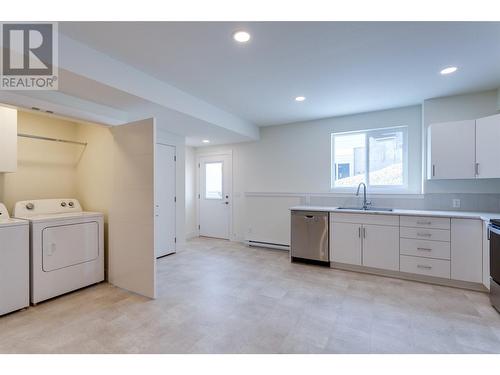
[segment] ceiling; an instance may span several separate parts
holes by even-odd
[[[220,22],[72,22],[59,24],[60,32],[112,57],[141,70],[186,92],[252,123],[263,126],[309,120],[415,104],[429,98],[500,87],[500,23],[444,22],[249,22],[240,23]],[[238,44],[232,40],[232,33],[240,28],[249,31],[253,37],[248,44]],[[448,76],[440,76],[439,70],[448,65],[458,65],[459,72]],[[294,101],[294,96],[305,95],[307,100],[300,103]]]

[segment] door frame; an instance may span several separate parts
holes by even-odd
[[[155,207],[157,202],[156,199],[156,179],[157,145],[172,147],[174,148],[174,195],[175,199],[174,203],[174,233],[175,237],[174,246],[174,254],[177,253],[177,241],[178,237],[177,230],[177,214],[178,210],[177,205],[177,198],[178,194],[177,187],[177,176],[178,168],[177,159],[178,155],[177,150],[177,145],[164,142],[155,142],[154,149],[155,156],[154,161],[155,162],[154,169],[155,172],[154,179],[155,194],[154,201]],[[156,242],[155,245],[155,259],[159,259],[156,256]]]
[[[196,154],[196,166],[195,164],[196,172],[196,212],[197,226],[196,231],[199,237],[200,235],[200,207],[201,187],[200,172],[201,158],[206,157],[223,156],[229,158],[229,167],[227,168],[229,172],[229,176],[228,191],[230,198],[229,221],[229,241],[235,241],[235,237],[233,231],[233,209],[234,205],[233,186],[233,154],[232,150],[225,150],[227,151],[211,152],[200,152]]]

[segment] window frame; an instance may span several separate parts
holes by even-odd
[[[205,200],[222,201],[224,198],[224,163],[221,161],[211,161],[207,162],[204,162],[204,172],[203,170],[204,176],[204,190],[203,195]],[[220,164],[221,166],[220,170],[221,174],[221,194],[220,198],[212,197],[208,197],[207,194],[207,165],[210,165],[209,164],[213,165],[214,164]]]
[[[330,157],[330,191],[340,193],[350,193],[356,191],[357,186],[335,186],[336,176],[335,149],[335,136],[365,133],[365,164],[366,162],[365,182],[368,189],[374,193],[391,194],[398,193],[407,194],[409,191],[409,182],[408,143],[408,126],[404,125],[399,126],[395,126],[378,128],[362,129],[353,131],[331,132],[330,137],[331,154]],[[370,136],[382,133],[389,131],[402,131],[403,135],[403,185],[371,185],[369,180],[370,164],[369,151],[370,153],[369,142]]]

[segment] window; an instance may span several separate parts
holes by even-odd
[[[205,199],[222,199],[222,168],[223,162],[211,162],[205,164]]]
[[[332,133],[332,188],[343,188],[356,187],[359,183],[363,182],[372,187],[385,188],[403,188],[407,186],[407,127],[388,128],[344,133]]]

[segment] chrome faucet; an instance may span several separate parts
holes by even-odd
[[[371,205],[371,202],[367,201],[366,194],[366,184],[363,182],[361,182],[358,186],[356,194],[356,196],[359,196],[359,194],[361,186],[363,186],[363,207],[362,205],[363,210],[366,210],[368,207],[368,205]]]

